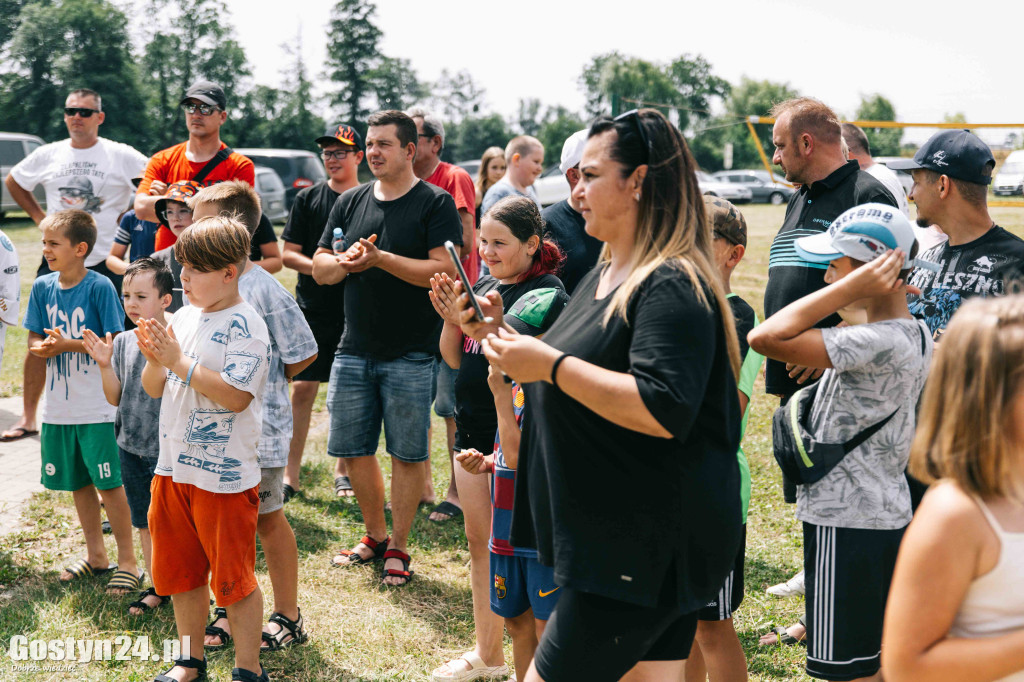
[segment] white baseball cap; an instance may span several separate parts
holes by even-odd
[[[564,176],[568,170],[578,165],[581,159],[584,146],[588,136],[588,130],[584,129],[576,132],[567,139],[563,145],[559,169]]]
[[[797,254],[806,261],[824,263],[845,256],[864,262],[869,262],[891,250],[900,249],[905,253],[903,268],[935,266],[929,262],[912,259],[910,255],[916,240],[915,232],[908,219],[895,207],[879,203],[867,203],[847,210],[834,220],[827,231],[798,239],[794,243]]]

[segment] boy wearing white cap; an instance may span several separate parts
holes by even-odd
[[[783,308],[748,335],[751,348],[776,360],[824,369],[804,426],[811,438],[823,443],[849,443],[866,431],[873,431],[818,481],[798,487],[797,518],[803,522],[808,644],[806,671],[812,677],[829,680],[879,680],[881,636],[885,604],[900,541],[912,514],[910,494],[904,474],[915,427],[916,405],[926,378],[933,348],[928,326],[910,316],[906,296],[906,277],[915,265],[917,248],[913,228],[900,210],[884,204],[865,204],[847,210],[833,222],[828,231],[796,240],[795,248],[802,259],[829,264],[825,277],[828,286]],[[817,330],[815,323],[838,312],[848,325]]]

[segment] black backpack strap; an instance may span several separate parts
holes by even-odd
[[[234,151],[231,147],[224,147],[218,151],[192,179],[196,183],[201,184],[212,171],[222,162],[228,159]]]
[[[849,454],[853,450],[865,442],[882,428],[895,416],[899,409],[897,409],[880,421],[869,427],[850,440],[843,444],[843,449],[845,454]]]

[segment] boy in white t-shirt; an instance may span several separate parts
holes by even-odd
[[[213,217],[194,223],[175,243],[175,257],[182,265],[181,282],[191,304],[177,311],[167,329],[156,320],[139,320],[139,348],[148,360],[142,376],[143,387],[151,397],[161,397],[160,426],[160,452],[153,482],[149,519],[153,548],[153,581],[158,594],[171,595],[183,653],[173,666],[188,680],[204,676],[203,638],[210,590],[226,612],[236,641],[234,680],[269,681],[259,662],[262,596],[254,575],[259,476],[258,447],[262,423],[263,397],[270,361],[270,339],[260,315],[240,297],[237,283],[250,249],[250,235],[238,221],[225,217]]]
[[[5,343],[6,326],[17,326],[20,304],[19,260],[14,245],[4,233],[0,230],[0,360],[2,360]]]

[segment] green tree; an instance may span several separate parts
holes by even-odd
[[[485,91],[473,79],[468,71],[463,70],[453,73],[443,69],[438,80],[430,88],[431,93],[429,101],[431,108],[447,122],[458,122],[471,117],[478,116],[483,104]]]
[[[540,100],[535,98],[521,99],[519,101],[518,110],[516,122],[521,135],[528,135],[536,137],[539,133],[543,124],[541,113],[542,104]]]
[[[495,146],[504,147],[513,135],[507,122],[498,113],[480,117],[469,117],[450,125],[446,125],[447,141],[442,157],[448,162],[456,162],[480,158],[488,147]]]
[[[178,104],[190,84],[201,79],[213,81],[224,89],[231,118],[237,121],[242,118],[240,111],[244,82],[251,74],[244,50],[234,37],[229,12],[223,0],[149,0],[143,11],[144,16],[160,17],[160,30],[154,32],[150,41],[145,47],[142,62],[149,93],[149,117],[153,127],[155,149],[167,147],[185,137],[184,116]],[[223,131],[223,137],[232,138],[233,126],[230,121]]]
[[[337,87],[330,99],[332,105],[344,108],[343,117],[361,130],[365,130],[364,121],[369,113],[368,102],[375,91],[373,73],[382,56],[378,45],[383,34],[374,22],[377,7],[369,0],[341,0],[333,7],[327,34],[328,55],[326,76]]]
[[[419,80],[408,59],[393,58],[382,56],[375,67],[370,71],[370,78],[378,110],[393,109],[404,110],[414,105],[427,95],[426,89]]]
[[[666,115],[679,99],[679,93],[672,79],[660,65],[638,58],[625,56],[616,51],[593,58],[580,77],[579,84],[586,98],[586,112],[592,117],[611,112],[612,94],[631,101],[624,103],[623,108],[634,108],[636,101],[644,102],[648,106],[667,103],[668,107],[657,107]]]
[[[766,116],[774,104],[799,96],[798,92],[787,83],[779,83],[765,80],[760,82],[743,76],[739,85],[733,87],[725,101],[725,114],[706,121],[696,133],[690,144],[698,164],[706,170],[714,171],[723,168],[723,151],[726,143],[733,144],[733,168],[758,168],[764,166],[744,121],[751,115]],[[772,129],[771,125],[757,124],[754,129],[770,162],[774,148],[771,135]]]
[[[875,156],[898,156],[900,152],[900,142],[904,130],[897,128],[863,128],[869,143],[871,154]],[[889,100],[880,94],[876,93],[869,96],[862,95],[860,104],[856,112],[856,119],[861,120],[890,121],[897,121],[895,108]]]
[[[135,61],[131,52],[126,17],[120,9],[105,0],[67,0],[57,3],[31,3],[23,6],[10,42],[5,72],[0,78],[0,128],[32,133],[51,141],[67,137],[61,110],[67,93],[75,88],[87,87],[100,92],[106,117],[101,133],[106,137],[133,145],[142,150],[147,150],[147,124]]]
[[[688,130],[692,123],[698,123],[711,118],[712,100],[724,98],[731,92],[731,86],[727,81],[712,74],[710,63],[702,56],[684,54],[669,64],[666,70],[677,91],[677,102],[684,107],[677,109],[678,125],[681,130]]]
[[[545,145],[545,164],[550,165],[558,163],[565,140],[574,133],[585,127],[584,123],[578,115],[561,106],[555,106],[547,109],[537,137]]]

